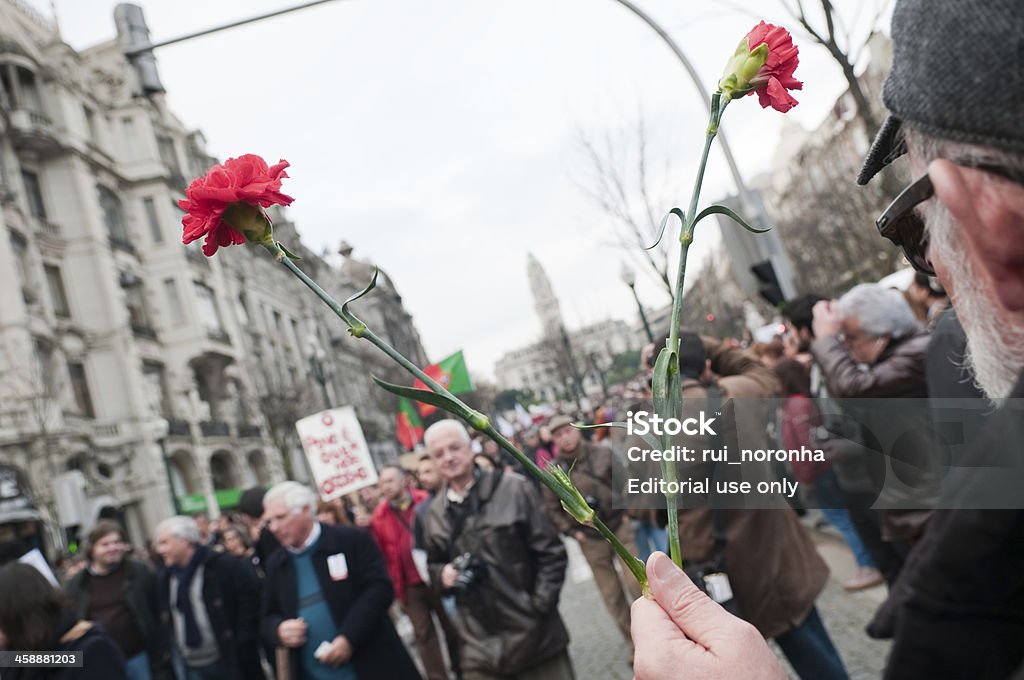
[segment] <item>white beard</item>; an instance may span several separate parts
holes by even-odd
[[[966,366],[973,374],[975,383],[990,400],[1001,400],[1009,395],[1024,367],[1024,318],[1019,314],[1009,313],[991,298],[984,283],[984,278],[975,271],[958,233],[960,229],[949,212],[939,200],[930,202],[926,219],[934,256],[946,267],[953,282],[953,304],[967,338]]]

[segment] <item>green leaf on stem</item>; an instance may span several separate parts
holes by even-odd
[[[754,227],[750,225],[731,209],[723,205],[712,205],[701,211],[696,217],[694,221],[695,225],[705,217],[714,214],[721,214],[726,216],[737,222],[740,226],[753,233],[765,233],[771,230],[771,227],[760,229]]]
[[[472,415],[468,408],[453,398],[427,390],[393,384],[380,379],[375,376],[371,376],[372,380],[380,387],[394,394],[438,407],[446,411],[469,419]]]
[[[301,258],[289,250],[280,242],[276,242],[276,244],[284,254],[287,257],[292,260],[301,260]]]
[[[657,238],[653,244],[643,249],[647,250],[651,250],[658,246],[663,237],[668,225],[670,217],[674,214],[680,220],[681,224],[685,225],[685,216],[682,210],[677,207],[670,210],[661,221]]]
[[[379,270],[375,266],[370,282],[362,290],[346,299],[341,307],[344,314],[349,314],[348,305],[363,297],[376,287],[377,279]]]

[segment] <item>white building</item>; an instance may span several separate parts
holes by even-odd
[[[574,331],[567,330],[562,319],[558,300],[542,266],[531,253],[528,257],[527,270],[535,306],[541,325],[543,339],[533,344],[506,353],[495,364],[496,381],[500,389],[530,390],[536,397],[552,402],[560,399],[573,400],[573,385],[576,375],[580,380],[580,387],[587,397],[599,398],[605,389],[603,373],[611,366],[614,355],[640,348],[638,338],[624,321],[610,319],[595,323]]]
[[[395,457],[393,401],[370,384],[368,372],[389,376],[395,368],[347,335],[341,321],[260,249],[239,247],[213,259],[202,256],[198,243],[181,246],[178,202],[188,181],[211,167],[201,134],[188,130],[166,107],[163,95],[137,96],[135,76],[113,40],[78,53],[63,42],[53,24],[13,0],[0,0],[0,287],[0,462],[25,474],[54,546],[62,545],[60,526],[86,530],[103,506],[123,519],[133,540],[145,539],[175,505],[183,512],[232,506],[242,488],[306,475],[297,451],[293,420],[328,405],[354,404],[377,459]],[[426,363],[418,335],[391,281],[382,275],[381,287],[358,306],[368,325],[422,365]],[[365,286],[367,265],[349,257],[339,270],[302,246],[294,227],[279,210],[274,219],[280,238],[303,257],[302,266],[341,299]]]

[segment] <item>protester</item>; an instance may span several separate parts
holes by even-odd
[[[320,523],[326,525],[335,525],[346,526],[350,524],[342,509],[340,508],[337,500],[331,501],[319,501],[317,504],[317,518]]]
[[[855,572],[843,582],[843,587],[850,591],[857,591],[883,583],[884,579],[856,530],[846,508],[836,475],[831,462],[796,461],[791,463],[795,477],[813,498],[828,522],[840,532],[853,554],[857,567]],[[821,425],[821,416],[810,396],[809,368],[795,359],[785,358],[776,363],[774,369],[780,380],[783,400],[782,438],[783,446],[790,451],[805,447],[810,450],[815,448],[812,431]]]
[[[381,494],[377,485],[370,485],[360,489],[358,493],[361,504],[355,505],[355,525],[361,528],[368,529],[370,525],[373,512],[382,499]]]
[[[76,616],[73,604],[35,568],[22,563],[12,563],[0,568],[0,639],[7,650],[39,653],[82,652],[82,665],[77,667],[25,668],[6,666],[2,669],[3,680],[127,680],[123,656],[117,644],[96,624]]]
[[[254,552],[247,532],[244,527],[234,525],[230,525],[221,531],[221,539],[225,552],[246,562],[250,562]]]
[[[255,572],[236,558],[203,545],[197,524],[190,517],[174,516],[162,521],[156,528],[156,549],[167,568],[161,577],[159,593],[162,622],[172,630],[173,651],[177,665],[183,670],[185,680],[257,680],[265,678],[259,659],[258,617],[260,586]]]
[[[129,680],[143,680],[151,678],[169,678],[171,672],[169,655],[159,621],[156,576],[148,564],[126,557],[128,546],[123,527],[111,520],[99,520],[89,533],[84,547],[89,565],[66,582],[65,589],[74,604],[79,618],[100,623],[118,646],[125,659],[125,672]]]
[[[917,267],[934,270],[958,312],[969,346],[968,360],[977,381],[990,399],[1024,397],[1024,228],[1024,129],[1020,125],[1020,89],[1003,87],[1006,72],[1021,72],[1023,5],[1012,1],[949,3],[897,0],[893,17],[894,62],[882,95],[892,114],[872,146],[860,180],[864,183],[906,149],[914,178],[933,187],[921,208],[925,229],[904,230],[898,238]],[[1024,677],[1024,552],[1024,524],[1019,510],[937,509],[890,592],[894,641],[885,672],[885,679],[948,677],[993,678]],[[647,563],[654,601],[638,600],[633,611],[637,679],[732,677],[759,679],[785,677],[769,648],[756,640],[748,626],[712,603],[662,555]],[[969,455],[980,459],[1024,441],[1024,424],[1018,412],[1006,407],[991,415]],[[957,52],[959,59],[946,62],[939,78],[934,68],[934,45]],[[902,227],[913,203],[901,214],[882,223]],[[975,467],[961,480],[967,483],[985,471]],[[1014,467],[1020,466],[1019,446],[1012,450]],[[970,167],[983,159],[987,167]]]
[[[253,547],[253,563],[262,578],[263,566],[271,555],[281,547],[262,520],[263,510],[263,498],[266,492],[263,487],[258,486],[247,489],[242,493],[237,507],[240,521],[247,527],[249,537]]]
[[[609,448],[584,441],[579,430],[572,426],[573,419],[566,415],[556,415],[547,422],[559,452],[556,463],[565,470],[583,497],[590,499],[590,505],[609,529],[613,531],[631,554],[636,554],[632,526],[621,500],[622,488],[626,478],[625,469]],[[625,587],[615,565],[619,560],[613,548],[596,529],[581,525],[565,512],[556,496],[545,487],[544,498],[550,517],[559,532],[576,540],[593,573],[596,584],[606,607],[625,637],[629,638],[629,603],[641,595],[640,588],[626,566],[622,564],[622,572],[626,579]]]
[[[369,533],[352,527],[323,525],[316,520],[317,496],[312,490],[296,482],[286,481],[273,486],[264,497],[265,517],[268,526],[284,549],[276,552],[267,563],[262,612],[262,632],[266,641],[288,648],[288,677],[321,679],[384,678],[400,680],[421,678],[386,613],[395,596],[381,553]]]
[[[916,318],[930,331],[934,328],[942,314],[949,306],[949,300],[945,291],[936,279],[921,272],[915,272],[913,281],[904,294]]]
[[[204,512],[194,512],[192,517],[200,533],[200,544],[209,547],[215,546],[218,542],[219,537],[214,527],[209,518],[208,514]]]
[[[814,604],[825,584],[829,570],[795,514],[788,509],[729,509],[716,507],[712,506],[679,511],[679,532],[684,564],[715,564],[721,562],[727,575],[741,616],[752,623],[765,638],[773,638],[803,680],[845,679],[848,675]],[[760,424],[766,422],[768,398],[778,391],[777,376],[750,352],[685,331],[680,334],[679,359],[684,416],[700,411],[723,411],[719,442],[698,435],[684,439],[692,449],[719,448],[720,443],[734,441],[732,448],[771,448]],[[735,441],[727,430],[728,411],[722,404],[729,398],[740,411],[735,417]],[[722,465],[722,470],[709,469],[706,474],[723,479],[733,469]],[[761,473],[765,479],[775,474],[766,462]],[[749,462],[744,468],[745,474],[755,469]]]
[[[407,474],[399,465],[389,464],[379,470],[379,485],[383,498],[373,513],[371,531],[381,549],[395,592],[412,624],[418,653],[426,671],[427,680],[447,680],[448,675],[432,616],[435,612],[440,617],[446,616],[439,597],[421,577],[413,558],[413,526],[416,508],[428,499],[427,492],[409,488]]]
[[[457,420],[442,420],[430,426],[424,435],[425,444],[445,480],[447,489],[432,499],[424,521],[424,539],[432,583],[441,593],[456,595],[457,609],[455,624],[460,636],[462,669],[465,680],[567,680],[575,677],[567,651],[568,635],[557,609],[567,563],[565,550],[532,485],[516,473],[480,470],[473,465],[473,453],[468,432]]]
[[[913,543],[921,535],[935,497],[926,492],[928,484],[934,484],[934,472],[929,464],[932,442],[925,440],[912,440],[896,436],[896,432],[913,431],[915,423],[923,432],[930,418],[922,400],[927,396],[925,361],[929,340],[900,294],[877,284],[859,284],[836,301],[821,301],[814,306],[814,339],[810,350],[821,367],[831,395],[840,400],[844,411],[865,425],[865,430],[882,441],[895,441],[898,448],[888,451],[878,451],[862,442],[845,445],[838,439],[832,441],[832,454],[841,457],[863,456],[873,479],[872,491],[864,497],[851,519],[856,523],[866,518],[879,522],[877,533],[866,527],[859,531],[876,564],[889,584],[894,582]],[[914,467],[915,489],[906,489],[889,480],[879,489],[882,471],[903,464]],[[878,513],[863,514],[859,511],[876,497],[886,506]],[[878,399],[901,399],[896,405],[888,409]],[[909,507],[919,503],[921,510]]]

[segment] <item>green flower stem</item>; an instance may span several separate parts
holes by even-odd
[[[456,399],[450,392],[367,328],[358,318],[342,309],[341,305],[298,267],[291,259],[285,255],[278,244],[266,245],[268,251],[308,287],[347,324],[355,336],[364,338],[380,349],[392,359],[427,385],[435,392]],[[467,406],[467,411],[473,411]]]
[[[463,408],[456,414],[466,419],[477,430],[485,433],[518,461],[526,470],[549,488],[563,504],[574,509],[590,521],[583,522],[594,527],[611,545],[646,592],[648,588],[644,563],[627,549],[619,539],[593,512],[585,503],[587,513],[579,506],[579,492],[568,481],[568,487],[549,473],[542,470],[493,427],[487,417],[471,408],[426,374],[418,367],[370,330],[362,321],[346,310],[293,262],[278,243],[263,245],[272,255],[309,288],[340,318],[345,321],[353,335],[367,340],[428,386],[433,392],[447,396]],[[581,520],[574,512],[570,512],[576,520]]]
[[[677,351],[679,341],[683,290],[689,248],[693,241],[698,203],[711,147],[718,131],[722,115],[730,100],[723,100],[720,92],[716,92],[712,97],[710,118],[706,133],[706,137],[685,221],[680,236],[680,252],[670,329],[670,336],[667,347],[673,352]],[[678,526],[678,500],[675,495],[666,493],[666,507],[668,515],[668,533],[670,556],[678,566],[682,567],[681,547]],[[661,466],[663,478],[668,486],[677,479],[675,464],[662,461]],[[669,363],[669,383],[674,391],[679,384],[671,379],[678,374],[678,362]],[[677,405],[670,417],[681,417],[681,401],[672,402],[672,397],[677,395],[670,395],[670,403]]]

